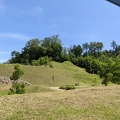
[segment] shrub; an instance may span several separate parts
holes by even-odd
[[[64,86],[60,86],[59,89],[64,89],[65,91],[66,87],[67,86],[62,85]]]
[[[12,86],[9,90],[11,91],[7,94],[11,95],[14,94],[24,94],[26,90],[25,88],[25,84],[23,83],[21,83],[13,82]]]
[[[47,65],[52,59],[47,56],[43,57],[42,57],[37,60],[32,60],[31,65],[34,66]]]
[[[75,89],[75,86],[71,85],[66,85],[66,90],[70,90]]]
[[[49,67],[52,68],[53,68],[53,67],[52,63],[49,63]]]
[[[23,83],[17,83],[16,86],[16,93],[19,94],[24,94],[26,89],[25,88],[25,84]]]
[[[80,83],[75,83],[75,86],[80,86]]]
[[[15,81],[19,79],[21,75],[22,76],[24,73],[24,72],[20,66],[21,65],[18,64],[14,65],[14,71],[11,77],[10,78],[10,79]]]
[[[12,81],[13,79],[12,86],[9,90],[11,91],[7,94],[11,95],[12,94],[21,94],[25,93],[26,88],[25,90],[25,84],[21,82],[19,84],[18,78],[19,80],[20,76],[21,76],[25,73],[24,72],[22,69],[19,64],[15,64],[17,65],[14,65],[14,71],[11,77],[10,78]]]
[[[75,86],[73,85],[64,85],[59,87],[60,89],[69,90],[75,89]]]

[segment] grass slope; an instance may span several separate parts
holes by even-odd
[[[0,120],[74,120],[120,120],[120,86],[114,85],[106,87],[102,86],[97,87],[95,86],[90,86],[94,84],[93,83],[92,81],[96,78],[97,82],[95,84],[100,85],[101,81],[98,77],[98,76],[92,74],[88,74],[85,70],[76,66],[69,62],[60,63],[54,62],[52,62],[54,68],[45,67],[39,66],[40,67],[30,66],[21,66],[24,70],[25,74],[24,75],[21,79],[22,79],[29,82],[33,84],[32,86],[28,86],[27,89],[27,94],[19,95],[6,95],[11,85],[6,85],[4,84],[0,85]],[[79,82],[82,84],[78,89],[70,91],[56,91],[49,88],[48,86],[58,86],[68,84],[74,84]],[[14,70],[14,66],[12,65],[2,65],[4,64],[0,65],[0,76],[10,76]],[[52,78],[54,74],[54,82]],[[82,87],[82,85],[84,85],[87,87]]]
[[[59,86],[69,84],[74,84],[80,82],[82,84],[87,84],[91,85],[94,83],[92,82],[96,77],[96,84],[100,84],[101,82],[101,81],[98,76],[91,74],[87,73],[83,68],[80,68],[67,61],[67,62],[62,63],[52,62],[54,68],[52,68],[41,66],[26,66],[22,65],[23,70],[24,68],[24,73],[25,73],[21,78],[21,79],[29,82],[35,85],[40,85],[55,86]],[[1,64],[0,67],[0,76],[11,76],[11,75],[14,70],[14,66],[12,65],[5,64]],[[54,76],[54,82],[52,78],[52,77]]]
[[[59,92],[61,91],[54,92],[30,94],[19,95],[5,96],[0,97],[0,119],[3,120],[120,120],[120,86],[109,86],[107,87],[92,87],[85,89],[78,89],[71,91],[67,91]]]

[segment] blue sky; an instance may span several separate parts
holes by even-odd
[[[68,47],[74,44],[79,44],[81,45],[86,42],[90,43],[91,41],[102,42],[104,43],[104,48],[107,49],[111,49],[110,44],[114,39],[118,45],[119,43],[120,45],[120,11],[120,7],[117,6],[110,3],[105,0],[0,0],[0,62],[3,62],[7,60],[11,57],[11,53],[13,50],[20,51],[21,51],[27,41],[33,38],[37,38],[41,40],[46,37],[47,37],[58,34],[60,39],[62,40],[63,46]]]

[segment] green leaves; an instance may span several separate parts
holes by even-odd
[[[22,69],[19,64],[15,64],[14,67],[14,71],[11,77],[10,78],[10,79],[15,81],[12,82],[12,86],[9,90],[11,91],[8,93],[9,95],[14,94],[21,94],[25,93],[25,84],[21,82],[18,82],[18,80],[20,77],[21,76],[25,73],[24,72]]]
[[[51,62],[52,59],[47,56],[46,57],[42,57],[37,60],[32,60],[31,65],[34,66],[46,65]]]
[[[106,85],[111,81],[113,83],[119,83],[120,81],[120,60],[119,62],[118,58],[113,59],[109,58],[105,58],[107,59],[103,62],[102,61],[99,68],[99,72],[98,73],[101,79],[102,77],[103,81],[102,83]]]
[[[10,78],[11,80],[15,80],[15,81],[19,79],[21,75],[22,76],[24,73],[24,72],[20,66],[19,64],[15,64],[14,66],[14,70],[15,70]]]
[[[13,82],[11,89],[10,87],[10,92],[8,93],[9,95],[16,94],[24,94],[26,90],[25,88],[25,84],[23,83],[21,83]]]
[[[59,35],[55,35],[53,36],[44,38],[43,40],[36,39],[32,39],[27,42],[23,48],[21,52],[22,53],[16,52],[18,51],[13,51],[11,54],[12,58],[8,61],[11,63],[21,63],[26,65],[30,64],[32,60],[38,60],[39,58],[47,56],[52,58],[55,61],[61,62],[62,61],[61,58],[61,54],[63,49],[62,46],[61,41],[58,36]]]

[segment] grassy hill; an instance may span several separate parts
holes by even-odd
[[[53,66],[53,68],[51,68],[43,66],[26,66],[22,65],[22,67],[24,71],[25,74],[21,77],[21,79],[29,82],[33,84],[34,85],[38,85],[55,86],[59,86],[69,84],[74,84],[80,82],[78,83],[83,84],[91,85],[93,84],[93,80],[97,79],[96,80],[96,84],[99,85],[101,84],[101,81],[97,75],[87,73],[83,68],[80,68],[74,65],[70,62],[67,61],[62,63],[52,62]],[[0,76],[11,76],[11,75],[14,70],[14,65],[2,64],[0,66]],[[54,75],[54,80],[52,79],[53,77]]]
[[[9,89],[11,85],[6,85],[4,84],[0,85],[0,120],[74,120],[119,120],[120,118],[120,87],[119,85],[115,85],[104,87],[106,86],[101,86],[101,81],[97,75],[88,73],[82,68],[80,68],[76,66],[69,62],[60,63],[54,62],[52,62],[54,68],[51,68],[43,66],[26,66],[22,65],[21,67],[23,68],[25,73],[21,78],[21,79],[29,82],[33,84],[32,85],[27,87],[27,92],[26,94],[18,95],[7,95]],[[67,91],[63,90],[59,91],[51,89],[50,87],[58,86],[69,84],[74,84],[79,82],[81,84],[78,89]],[[14,70],[14,65],[2,64],[0,66],[0,76],[11,76],[11,75]],[[93,82],[96,78],[96,86],[90,86],[94,84]],[[52,78],[52,77],[54,76],[54,82]]]

